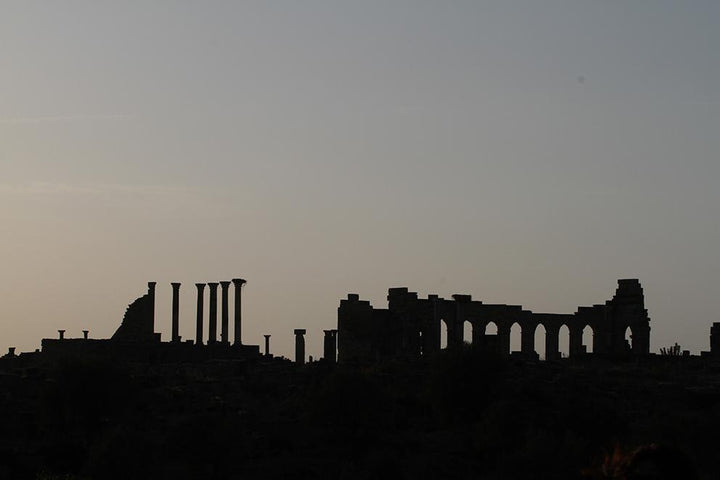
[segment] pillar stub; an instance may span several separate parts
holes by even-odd
[[[63,330],[58,330],[59,338],[60,340],[64,339],[64,335],[66,330],[62,329]]]

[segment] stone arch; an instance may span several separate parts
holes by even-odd
[[[561,358],[568,358],[570,355],[570,331],[569,327],[564,323],[559,330],[559,350]]]
[[[463,341],[468,344],[472,344],[474,340],[474,324],[470,320],[466,320],[462,322],[463,330]]]
[[[485,330],[484,334],[487,335],[497,335],[498,333],[498,326],[495,322],[491,321],[485,325]]]
[[[519,322],[516,321],[511,324],[510,333],[510,352],[520,352],[522,349],[522,328]]]
[[[586,353],[593,353],[594,349],[594,329],[590,325],[586,325],[583,329],[582,334],[582,344],[584,347]]]
[[[534,350],[539,356],[540,360],[546,360],[547,329],[545,327],[542,323],[538,323],[534,330]]]
[[[449,331],[448,324],[445,319],[440,319],[440,349],[446,349],[448,346],[449,335]]]

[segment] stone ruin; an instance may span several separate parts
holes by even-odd
[[[388,289],[388,309],[373,308],[368,301],[360,301],[358,294],[350,294],[340,302],[338,310],[338,361],[371,361],[400,356],[414,358],[441,350],[441,324],[446,325],[448,349],[458,348],[465,341],[485,350],[508,356],[511,352],[510,338],[512,325],[517,324],[521,327],[521,349],[519,355],[528,358],[539,358],[534,349],[535,330],[542,324],[546,332],[546,360],[560,359],[559,342],[560,329],[565,325],[569,332],[569,356],[575,357],[587,354],[587,346],[582,343],[583,329],[590,327],[593,333],[592,353],[596,355],[613,357],[649,355],[650,321],[644,305],[644,292],[638,279],[620,279],[614,297],[603,304],[580,308],[573,314],[534,313],[516,305],[488,304],[472,299],[470,295],[452,295],[452,299],[443,299],[434,294],[423,300],[405,287]],[[463,338],[465,321],[472,325],[472,338]],[[497,334],[486,334],[486,327],[493,322],[497,328]],[[628,328],[631,333],[631,343],[624,338]]]

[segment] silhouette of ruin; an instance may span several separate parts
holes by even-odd
[[[644,305],[643,289],[638,279],[620,279],[614,298],[602,304],[579,308],[574,314],[534,313],[516,305],[488,304],[472,299],[470,295],[453,294],[451,299],[443,299],[434,294],[423,300],[405,287],[388,289],[388,309],[373,308],[368,301],[360,301],[358,294],[350,294],[340,302],[338,310],[338,361],[372,361],[399,356],[415,358],[441,350],[441,323],[447,328],[447,349],[458,348],[465,341],[480,349],[504,355],[510,355],[510,337],[512,325],[517,324],[521,327],[521,349],[519,355],[529,359],[537,359],[538,355],[534,349],[535,330],[542,325],[546,332],[546,359],[551,360],[560,359],[559,342],[560,329],[565,325],[569,330],[569,357],[587,355],[587,345],[582,344],[583,329],[590,327],[593,332],[592,354],[609,357],[620,357],[648,355],[650,343],[650,320]],[[465,321],[472,325],[472,338],[463,338]],[[497,328],[497,334],[486,334],[486,327],[493,322]],[[629,328],[631,335],[631,344],[624,337]]]

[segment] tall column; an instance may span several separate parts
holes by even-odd
[[[337,330],[323,330],[325,335],[324,338],[324,350],[323,354],[326,362],[332,363],[336,363],[336,334]]]
[[[238,346],[242,345],[241,324],[241,288],[247,282],[243,279],[238,279],[231,279],[235,288],[234,305],[234,344]]]
[[[210,299],[209,310],[209,338],[208,343],[212,344],[216,343],[217,339],[217,289],[219,284],[215,282],[208,283]]]
[[[151,299],[150,305],[150,309],[151,325],[150,334],[153,334],[154,330],[155,312],[155,294],[156,282],[148,282],[148,295]]]
[[[269,347],[270,339],[271,335],[267,334],[265,335],[263,335],[265,340],[265,356],[269,356],[270,354]]]
[[[228,312],[229,308],[228,299],[228,291],[230,283],[229,281],[220,281],[221,289],[221,343],[225,344],[229,344],[229,316]]]
[[[179,291],[181,284],[176,282],[171,284],[173,290],[172,295],[172,331],[171,342],[180,342],[179,327]]]
[[[296,363],[302,365],[305,363],[305,341],[304,336],[307,330],[303,329],[295,329],[294,333],[296,337]]]
[[[196,333],[196,345],[203,345],[203,295],[204,291],[205,283],[196,283],[197,291],[197,310]]]

